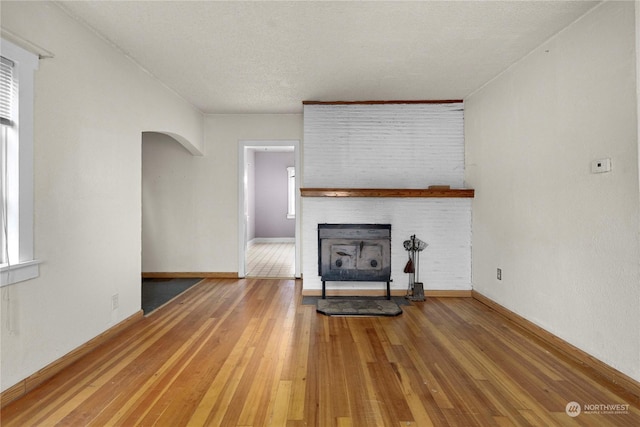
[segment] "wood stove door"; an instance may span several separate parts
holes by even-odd
[[[332,244],[330,247],[330,263],[329,268],[332,270],[350,270],[356,268],[357,252],[357,246],[354,244]]]
[[[356,260],[357,264],[356,268],[359,270],[381,270],[383,265],[383,250],[381,244],[373,242],[369,243],[364,243],[360,245],[360,250]]]
[[[341,239],[322,239],[320,251],[320,275],[326,280],[377,281],[388,281],[390,274],[390,262],[389,243],[388,239],[371,239],[367,240]]]

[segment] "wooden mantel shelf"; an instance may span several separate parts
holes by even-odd
[[[474,189],[431,188],[423,189],[384,189],[362,188],[300,188],[301,197],[376,197],[381,198],[385,197],[398,198],[474,198]]]

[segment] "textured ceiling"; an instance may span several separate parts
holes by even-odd
[[[575,1],[503,1],[341,2],[304,1],[293,2],[133,1],[60,1],[60,5],[71,15],[90,26],[155,76],[205,113],[300,113],[302,101],[463,99],[593,7],[597,2]]]

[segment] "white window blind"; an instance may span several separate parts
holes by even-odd
[[[0,123],[4,125],[12,125],[14,120],[13,114],[14,108],[15,79],[14,76],[14,63],[4,57],[0,57]]]

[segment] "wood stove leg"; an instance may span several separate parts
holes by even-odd
[[[385,282],[387,283],[387,294],[386,299],[389,300],[391,299],[390,288],[390,281]]]
[[[326,288],[325,283],[327,282],[323,281],[322,282],[322,299],[326,299]]]

